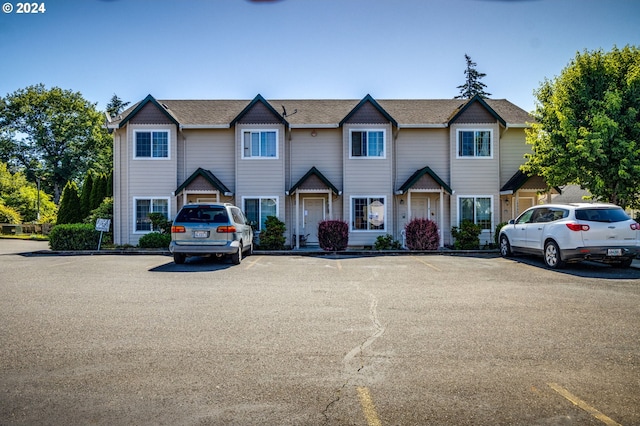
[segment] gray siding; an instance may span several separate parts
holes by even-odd
[[[185,152],[180,175],[176,187],[184,182],[196,170],[200,167],[204,169],[209,170],[228,188],[233,192],[235,191],[235,163],[234,159],[235,151],[235,134],[233,129],[216,129],[212,130],[186,130],[183,132],[184,136]]]

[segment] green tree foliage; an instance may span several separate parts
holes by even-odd
[[[0,223],[15,224],[22,224],[22,218],[19,212],[12,208],[4,205],[0,201]]]
[[[57,224],[72,224],[81,223],[83,218],[81,213],[80,200],[77,186],[74,182],[70,181],[65,185],[60,202],[57,221]]]
[[[466,68],[464,72],[465,76],[465,84],[456,87],[460,90],[460,94],[454,98],[457,99],[470,99],[477,95],[483,98],[491,97],[491,93],[488,93],[484,90],[487,86],[483,82],[479,81],[487,75],[476,70],[477,63],[472,61],[469,55],[465,54]]]
[[[285,241],[284,233],[286,229],[285,224],[275,216],[267,216],[265,223],[265,229],[260,234],[260,249],[267,250],[283,250]]]
[[[53,193],[54,201],[58,201],[63,187],[69,180],[78,180],[90,167],[108,173],[111,169],[111,139],[104,127],[104,115],[96,110],[95,105],[85,100],[80,93],[58,88],[46,89],[44,85],[40,84],[18,90],[0,99],[0,160],[25,169],[29,180],[35,180],[35,173],[43,173],[46,192]]]
[[[36,185],[27,181],[26,177],[21,173],[11,173],[8,169],[6,164],[0,162],[0,203],[18,213],[20,217],[20,223],[27,222],[33,222],[38,220],[38,203],[40,210],[40,222],[50,223],[55,221],[57,209],[50,196],[41,190],[39,193]]]
[[[80,195],[80,199],[81,213],[83,217],[87,217],[92,210],[91,195],[93,187],[94,182],[93,175],[93,171],[88,171],[85,175],[84,181],[82,185],[82,190]]]
[[[110,100],[106,107],[106,111],[111,118],[115,117],[123,111],[131,102],[125,102],[120,99],[115,93]]]
[[[577,184],[591,192],[596,199],[617,204],[626,207],[640,207],[640,101],[640,50],[636,47],[627,46],[622,49],[615,48],[608,53],[601,50],[580,52],[554,80],[545,80],[536,91],[537,103],[534,115],[536,121],[527,133],[527,142],[532,145],[532,154],[526,155],[527,161],[521,168],[526,173],[542,175],[550,186]]]
[[[94,177],[93,185],[90,196],[90,210],[94,210],[95,208],[99,207],[102,202],[107,195],[107,178],[105,174],[99,174]]]

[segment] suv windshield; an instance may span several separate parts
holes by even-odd
[[[610,223],[611,222],[619,222],[629,220],[629,216],[620,208],[588,208],[586,209],[577,209],[575,212],[576,219],[589,221]]]
[[[180,212],[175,221],[182,223],[228,223],[228,217],[225,207],[209,206],[195,206],[193,207],[184,207]]]

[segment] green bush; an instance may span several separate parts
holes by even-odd
[[[170,244],[171,240],[171,234],[155,232],[151,232],[142,236],[139,240],[138,244],[140,248],[168,248]]]
[[[454,248],[458,250],[470,250],[479,249],[480,243],[479,236],[482,230],[480,226],[475,224],[469,220],[464,220],[459,227],[453,227],[451,232],[455,240],[454,244]]]
[[[52,230],[49,236],[49,245],[51,249],[60,251],[65,250],[96,250],[99,242],[100,232],[95,230],[94,226],[90,224],[64,224],[60,225],[56,225]]]
[[[413,250],[438,250],[440,243],[440,238],[437,225],[434,221],[424,218],[417,218],[412,220],[405,226],[406,244],[408,249]]]
[[[17,224],[22,223],[22,219],[20,213],[16,210],[10,207],[0,204],[0,223]]]
[[[163,234],[169,234],[171,229],[172,222],[168,220],[164,213],[160,213],[155,212],[148,215],[152,225],[152,229]]]
[[[318,230],[319,246],[326,251],[341,251],[346,249],[348,245],[349,227],[346,222],[338,220],[327,220],[319,223]]]
[[[285,224],[275,216],[267,216],[265,223],[265,229],[260,234],[260,241],[259,248],[262,250],[284,250],[285,237],[284,234],[286,230]]]
[[[377,250],[400,250],[402,247],[400,241],[394,240],[392,235],[387,234],[384,236],[378,236],[373,247]]]

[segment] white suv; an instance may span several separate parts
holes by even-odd
[[[559,268],[568,262],[577,262],[585,260],[593,260],[628,268],[634,259],[640,254],[640,225],[628,216],[618,205],[577,203],[574,204],[549,204],[536,206],[526,210],[517,218],[511,221],[500,230],[499,239],[501,256],[507,257],[516,252],[542,255],[547,266],[551,268]]]

